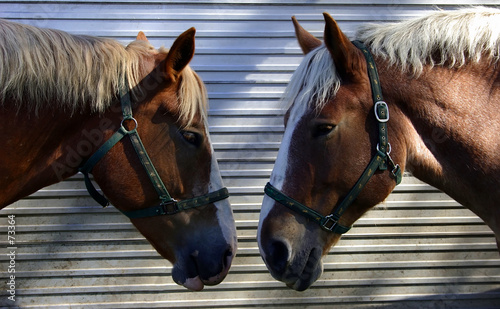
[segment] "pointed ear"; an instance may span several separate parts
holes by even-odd
[[[327,12],[324,13],[325,25],[324,38],[325,44],[333,58],[336,67],[341,76],[351,76],[356,73],[357,65],[357,49],[351,42],[347,36],[341,31],[336,22]]]
[[[295,31],[296,36],[299,44],[304,54],[308,53],[322,44],[322,42],[318,39],[312,35],[301,26],[296,19],[295,16],[292,16],[292,21],[294,25]]]
[[[165,61],[165,70],[167,77],[171,78],[175,80],[183,69],[189,64],[194,55],[195,47],[195,28],[190,28],[180,35],[175,41],[169,51]]]
[[[145,34],[143,33],[145,32],[140,31],[137,36],[136,39],[137,40],[148,41],[148,40]]]

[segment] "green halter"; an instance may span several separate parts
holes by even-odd
[[[205,195],[182,201],[176,201],[171,197],[149,157],[137,131],[137,121],[132,115],[130,95],[129,91],[121,91],[121,105],[123,117],[120,127],[83,165],[79,170],[84,176],[86,186],[89,193],[96,201],[104,207],[110,204],[104,196],[98,192],[90,180],[89,175],[94,167],[114,145],[126,136],[129,136],[133,146],[157,193],[161,202],[157,206],[131,211],[120,211],[131,219],[141,218],[162,215],[167,215],[174,214],[181,211],[201,206],[225,199],[229,196],[227,188],[223,188]],[[136,125],[133,129],[129,130],[124,127],[124,122],[131,121]]]
[[[402,179],[402,173],[399,165],[394,163],[390,155],[391,147],[388,141],[387,124],[389,117],[389,112],[387,104],[383,100],[378,74],[375,62],[371,54],[364,44],[358,41],[353,41],[353,44],[361,50],[366,58],[374,105],[374,114],[378,124],[379,138],[379,142],[377,145],[377,151],[364,171],[356,183],[345,197],[330,215],[325,216],[289,197],[268,183],[264,190],[267,195],[283,205],[318,223],[322,228],[333,233],[344,234],[352,228],[338,224],[339,219],[349,206],[357,197],[377,170],[384,171],[391,167],[391,174],[398,185]]]

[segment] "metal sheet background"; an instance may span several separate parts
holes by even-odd
[[[210,129],[225,183],[229,188],[238,228],[239,250],[229,275],[222,284],[194,294],[177,285],[170,278],[171,265],[162,259],[124,217],[111,207],[103,210],[87,195],[81,175],[44,189],[4,209],[0,214],[0,272],[2,279],[0,305],[12,305],[7,300],[7,215],[15,214],[18,252],[16,259],[16,305],[23,308],[153,308],[245,308],[252,307],[419,308],[487,308],[500,307],[500,260],[492,232],[472,213],[444,194],[408,175],[384,203],[366,214],[325,258],[325,270],[320,280],[305,292],[295,292],[271,278],[259,255],[256,240],[256,230],[264,186],[270,175],[283,130],[279,98],[302,56],[295,39],[290,17],[295,14],[304,27],[320,38],[323,31],[322,11],[330,12],[348,35],[352,35],[359,24],[366,21],[382,22],[405,19],[423,14],[435,5],[448,9],[470,4],[497,5],[499,1],[325,1],[246,0],[234,1],[76,1],[0,1],[0,17],[38,26],[56,28],[73,33],[112,37],[126,43],[132,40],[139,30],[143,30],[155,46],[170,46],[177,35],[193,25],[197,28],[196,54],[192,66],[207,84],[210,98]]]

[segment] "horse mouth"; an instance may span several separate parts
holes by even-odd
[[[202,260],[198,251],[193,251],[187,259],[178,261],[174,265],[172,276],[173,280],[178,284],[192,291],[200,291],[206,286],[204,285],[211,286],[216,285],[222,282],[228,274],[232,261],[235,255],[234,251],[230,248],[225,253],[221,261],[217,263],[210,262],[209,260]]]
[[[271,274],[276,280],[284,282],[288,287],[297,291],[303,291],[309,288],[321,275],[323,271],[323,265],[321,259],[321,250],[317,248],[312,248],[305,259],[303,259],[297,256],[292,260],[289,261],[285,267],[276,267],[268,261],[265,262]]]
[[[288,287],[298,291],[303,291],[309,288],[321,275],[323,271],[323,264],[321,260],[321,250],[317,249],[318,248],[313,248],[310,253],[308,258],[302,271],[295,282],[287,284]]]
[[[321,275],[323,271],[323,265],[321,259],[321,254],[316,254],[317,249],[313,248],[310,253],[308,258],[302,271],[298,276],[298,278],[293,282],[287,283],[287,286],[297,291],[303,291],[309,288]]]

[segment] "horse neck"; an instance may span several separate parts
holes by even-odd
[[[391,121],[394,125],[391,134],[402,138],[406,147],[406,169],[412,172],[414,176],[440,189],[484,218],[489,215],[478,209],[478,204],[495,206],[500,195],[498,188],[500,184],[500,158],[498,154],[500,149],[500,138],[498,134],[500,127],[500,93],[498,86],[500,75],[500,69],[488,61],[484,61],[478,64],[468,64],[458,69],[451,69],[444,67],[425,68],[423,73],[418,77],[413,77],[408,74],[399,73],[398,69],[379,62],[381,82],[389,106],[394,105],[395,112],[391,111]]]
[[[77,173],[79,167],[82,161],[92,154],[97,148],[91,139],[92,127],[99,128],[99,115],[87,113],[78,114],[71,116],[62,112],[45,110],[39,112],[37,116],[32,112],[24,112],[14,108],[4,107],[0,112],[1,123],[0,128],[6,138],[6,143],[0,155],[3,173],[0,179],[0,208],[8,205],[23,197],[33,193],[44,187],[61,181]]]

